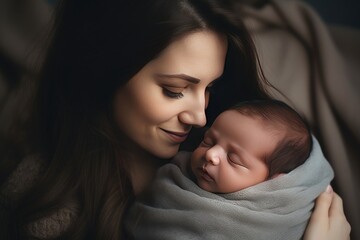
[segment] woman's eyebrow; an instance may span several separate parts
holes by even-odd
[[[156,76],[161,77],[173,78],[177,78],[185,80],[195,84],[198,84],[201,80],[197,78],[184,74],[156,74]]]

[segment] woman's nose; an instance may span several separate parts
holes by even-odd
[[[206,161],[207,161],[214,165],[218,165],[220,162],[221,157],[223,153],[221,147],[217,145],[216,145],[207,150],[205,157]]]
[[[208,99],[207,97],[202,97],[204,98],[199,100],[194,101],[186,107],[186,110],[180,113],[179,116],[179,120],[183,123],[189,125],[191,125],[197,127],[201,127],[205,126],[206,122],[206,120],[205,109],[207,105]]]

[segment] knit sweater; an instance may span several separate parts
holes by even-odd
[[[14,171],[2,187],[0,194],[0,213],[1,215],[0,220],[5,221],[9,218],[9,214],[11,214],[11,210],[15,207],[21,196],[32,188],[40,178],[44,170],[44,161],[35,156],[31,156],[22,160]],[[47,216],[45,216],[27,225],[25,230],[29,238],[46,239],[50,239],[58,237],[70,227],[78,213],[78,205],[75,201],[71,201],[61,208]]]

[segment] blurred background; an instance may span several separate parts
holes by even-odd
[[[360,28],[360,1],[354,0],[303,0],[311,5],[328,24],[332,24],[343,25],[352,27],[356,28]]]

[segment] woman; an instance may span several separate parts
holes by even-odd
[[[158,167],[167,159],[175,155],[180,145],[187,137],[192,126],[201,127],[206,124],[205,109],[209,102],[209,88],[214,85],[214,92],[208,110],[210,121],[216,114],[236,101],[257,98],[269,98],[265,90],[266,82],[260,78],[254,48],[248,33],[243,25],[235,5],[232,1],[204,1],[200,0],[114,1],[110,0],[72,1],[61,2],[55,23],[56,27],[40,79],[27,142],[31,143],[23,155],[35,154],[39,157],[32,157],[22,160],[14,172],[15,166],[11,160],[2,170],[8,177],[2,190],[5,200],[7,215],[11,217],[9,224],[10,236],[21,238],[33,237],[45,239],[54,238],[87,239],[118,239],[125,236],[121,225],[127,209],[133,198],[143,191]],[[320,196],[305,239],[330,239],[335,235],[330,231],[341,232],[337,239],[347,239],[350,230],[343,213],[340,200],[336,194],[325,193]],[[340,223],[329,229],[328,225],[333,223],[333,218],[328,216],[328,211]],[[30,161],[33,171],[25,170]]]

